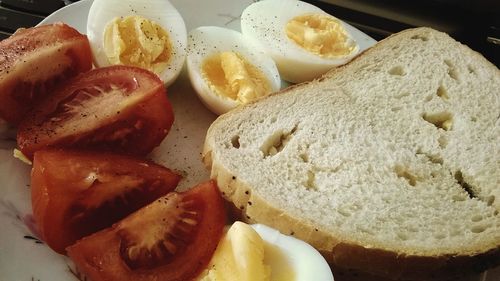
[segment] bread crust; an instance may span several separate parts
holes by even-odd
[[[438,33],[445,34],[437,31],[429,27],[421,27],[417,28],[413,28],[407,29],[391,35],[383,39],[376,44],[381,45],[385,44],[385,42],[390,41],[393,37],[397,36],[399,37],[406,34],[411,34],[434,33],[438,32]],[[361,54],[369,54],[373,51],[373,47],[366,49],[362,52],[357,55],[354,59],[345,64],[340,66],[333,69],[321,76],[318,80],[323,80],[335,75],[335,73],[340,72],[349,65],[355,62],[362,57]],[[468,52],[470,56],[473,56],[476,60],[480,60],[486,62],[485,66],[489,68],[489,71],[495,72],[500,76],[500,70],[492,63],[484,58],[482,54],[470,48],[466,45],[461,44],[466,47],[464,51]],[[303,83],[308,83],[307,81]]]
[[[292,235],[307,242],[320,251],[327,261],[334,267],[359,270],[367,273],[385,277],[395,280],[433,280],[473,273],[477,273],[500,264],[500,241],[498,241],[497,246],[490,249],[481,249],[476,253],[462,253],[442,255],[424,255],[401,253],[378,247],[363,247],[363,241],[343,241],[333,234],[298,218],[292,217],[285,211],[275,207],[269,202],[254,192],[252,187],[242,181],[218,160],[212,153],[214,144],[210,143],[211,127],[208,131],[202,154],[204,163],[211,172],[211,178],[216,180],[224,198],[233,204],[241,213],[241,219],[249,223],[260,223],[272,226],[285,234]],[[316,83],[340,72],[350,64],[355,62],[362,56],[358,56],[348,64],[334,69],[315,81],[305,83]],[[407,30],[400,33],[406,33],[437,32],[429,28],[420,28]],[[282,95],[297,87],[302,87],[304,84],[298,84],[272,95]],[[490,70],[500,75],[500,71],[492,64],[488,62]],[[480,54],[467,48],[471,55],[484,60]],[[224,122],[225,116],[221,115],[216,122]],[[243,111],[246,106],[242,106],[233,111]],[[370,54],[373,49],[369,49],[361,54]],[[387,38],[377,44],[384,44]]]
[[[358,270],[371,274],[381,276],[395,280],[435,280],[468,274],[481,272],[500,263],[500,246],[474,255],[446,255],[426,256],[410,255],[379,248],[368,248],[349,241],[341,241],[333,235],[306,222],[290,216],[284,211],[274,207],[256,193],[252,192],[252,188],[240,180],[217,161],[213,161],[210,146],[207,142],[204,148],[203,157],[204,163],[211,171],[211,178],[216,180],[224,198],[240,211],[240,219],[248,223],[260,223],[272,226],[281,232],[306,241],[318,250],[333,267]]]

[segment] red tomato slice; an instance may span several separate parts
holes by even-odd
[[[58,23],[20,30],[10,37],[0,42],[0,117],[14,124],[18,124],[34,104],[45,98],[55,85],[82,72],[90,70],[92,66],[92,55],[87,37],[66,24]]]
[[[177,280],[190,280],[198,275],[207,265],[222,235],[225,222],[225,213],[223,201],[214,182],[210,181],[199,185],[184,193],[172,193],[159,199],[129,216],[112,227],[84,238],[68,248],[68,254],[81,272],[93,281],[113,280],[132,281],[160,280],[164,281]]]
[[[59,253],[64,254],[65,248],[85,236],[108,227],[123,218],[160,197],[174,190],[181,177],[166,168],[150,162],[130,157],[106,153],[82,152],[67,150],[45,150],[35,153],[31,178],[32,202],[34,216],[42,239],[53,249]]]
[[[99,68],[80,75],[71,80],[38,105],[23,121],[19,127],[17,138],[19,148],[28,158],[32,158],[35,151],[49,147],[64,147],[91,148],[95,150],[111,151],[139,155],[144,155],[148,153],[161,142],[168,132],[173,122],[174,118],[171,105],[167,98],[164,84],[156,75],[146,70],[134,67],[124,66],[112,66],[105,68]]]

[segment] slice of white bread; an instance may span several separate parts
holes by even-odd
[[[383,40],[345,66],[333,70],[320,79],[295,86],[222,115],[209,127],[204,148],[204,160],[225,197],[241,210],[247,221],[266,224],[305,240],[321,251],[333,266],[356,269],[395,279],[429,278],[482,270],[500,263],[500,71],[483,57],[445,34],[428,28],[419,28],[404,31]]]

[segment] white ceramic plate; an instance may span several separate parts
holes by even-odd
[[[69,259],[51,251],[42,241],[38,240],[31,230],[33,223],[31,213],[29,177],[30,166],[27,165],[12,157],[12,151],[15,146],[15,138],[0,137],[0,281],[77,281]],[[201,104],[190,85],[184,71],[177,81],[168,89],[169,97],[173,105],[176,119],[171,131],[163,143],[150,155],[155,161],[183,173],[184,177],[179,189],[184,189],[209,178],[208,174],[201,162],[200,154],[206,131],[216,117]],[[231,1],[219,0],[204,1],[194,0],[171,0],[184,17],[188,31],[200,25],[217,25],[239,30],[239,17],[243,9],[254,1],[250,0],[235,0]],[[92,0],[82,0],[56,12],[45,19],[43,23],[62,21],[85,33],[87,16]],[[362,50],[374,44],[374,40],[358,30],[349,26],[350,31],[356,36]],[[484,275],[465,279],[470,281],[486,280],[490,281],[497,280],[493,275],[488,274],[488,278]],[[0,135],[5,133],[0,128]],[[500,280],[500,275],[495,274]]]

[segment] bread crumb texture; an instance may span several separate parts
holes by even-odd
[[[500,71],[478,54],[446,35],[428,28],[421,28],[406,31],[382,41],[347,65],[333,70],[319,80],[293,87],[222,116],[210,127],[205,144],[205,155],[212,165],[212,174],[229,200],[242,205],[249,219],[269,223],[307,240],[325,253],[341,243],[380,249],[398,254],[421,256],[471,256],[500,249],[500,152]],[[251,200],[252,205],[240,203]]]

